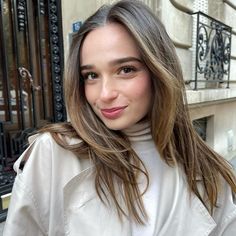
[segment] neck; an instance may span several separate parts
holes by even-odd
[[[152,140],[151,129],[150,131],[150,126],[149,122],[140,122],[128,128],[123,130],[123,131],[127,136],[131,142],[140,141],[148,141]]]

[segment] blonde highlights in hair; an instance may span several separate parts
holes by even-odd
[[[127,137],[120,131],[110,131],[94,113],[85,98],[83,81],[80,75],[80,63],[79,58],[81,46],[88,33],[97,28],[112,23],[119,23],[128,30],[134,39],[140,51],[143,61],[151,73],[153,92],[153,105],[148,115],[151,125],[151,133],[157,148],[165,162],[171,166],[179,165],[185,173],[190,192],[195,193],[211,212],[216,205],[217,197],[219,192],[220,178],[223,177],[231,187],[234,192],[236,192],[235,178],[227,162],[207,146],[199,137],[194,130],[188,114],[183,77],[180,65],[173,45],[162,24],[147,7],[138,1],[120,1],[110,6],[103,6],[93,15],[86,20],[75,37],[72,44],[65,74],[65,98],[67,110],[70,120],[69,124],[59,124],[43,129],[51,132],[59,144],[79,155],[85,154],[91,158],[96,165],[96,173],[95,186],[99,197],[105,203],[114,203],[120,217],[130,215],[137,223],[144,224],[147,216],[142,199],[142,194],[139,189],[136,177],[141,174],[146,176],[148,188],[148,174],[142,162],[133,150]],[[62,139],[58,137],[56,133],[79,138],[84,142],[80,145],[70,146]],[[207,197],[205,198],[200,194],[197,183],[199,177]],[[125,203],[125,210],[122,206],[121,200]],[[121,195],[120,199],[117,194]]]

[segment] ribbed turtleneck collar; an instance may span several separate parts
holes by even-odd
[[[144,141],[148,141],[152,140],[151,130],[150,128],[150,124],[147,122],[142,122],[138,123],[129,128],[123,130],[123,131],[127,136],[131,142]]]

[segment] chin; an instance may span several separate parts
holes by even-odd
[[[107,125],[105,122],[106,127],[111,130],[118,131],[128,128],[128,127],[124,125],[125,126],[119,125]]]
[[[121,121],[123,122],[119,121],[118,123],[118,119],[116,122],[115,120],[111,121],[104,121],[103,119],[103,122],[108,129],[116,131],[123,130],[127,129],[140,122],[142,120],[134,120],[133,122]]]

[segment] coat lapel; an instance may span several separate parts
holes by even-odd
[[[170,235],[179,236],[209,236],[210,234],[216,226],[215,222],[205,207],[199,199],[192,193],[191,201],[188,193],[183,191],[182,195],[178,197],[181,197],[177,201],[178,203],[175,208],[172,209],[165,223],[159,230],[155,235],[162,236]]]
[[[114,207],[102,203],[97,194],[95,188],[95,182],[94,184],[95,174],[94,167],[90,167],[79,174],[72,179],[67,184],[64,189],[64,213],[65,231],[65,235],[72,236],[84,235],[89,236],[99,235],[100,236],[131,236],[130,228],[130,224],[128,219],[124,218],[122,223],[120,220]]]
[[[112,204],[108,205],[102,203],[97,194],[95,188],[95,166],[91,166],[72,178],[66,185],[64,188],[64,213],[65,235],[70,236],[76,236],[81,235],[92,236],[96,235],[103,236],[132,236],[131,222],[126,218],[121,222],[117,214],[116,209]],[[173,207],[165,224],[156,231],[155,236],[164,236],[168,235],[183,236],[209,236],[216,226],[215,222],[201,201],[193,194],[190,197],[186,187],[177,197],[176,202],[177,204]]]

